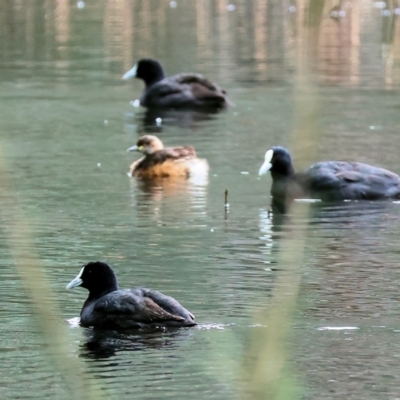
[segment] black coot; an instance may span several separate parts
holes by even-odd
[[[80,285],[89,290],[89,296],[83,306],[80,316],[80,324],[85,327],[90,327],[106,329],[132,329],[166,327],[187,327],[196,325],[194,315],[187,310],[176,300],[157,291],[144,288],[136,288],[119,290],[116,275],[109,265],[103,262],[96,262],[90,262],[83,267],[76,278],[69,283],[66,288],[71,289]]]
[[[129,71],[122,76],[126,80],[135,77],[141,79],[145,82],[145,88],[140,100],[141,105],[148,108],[200,108],[213,110],[218,109],[222,109],[228,106],[232,105],[226,95],[226,92],[216,84],[210,81],[199,74],[187,73],[178,74],[170,77],[165,77],[163,68],[157,60],[151,59],[142,59]]]
[[[271,189],[271,195],[273,199],[273,204],[283,211],[291,200],[298,198],[313,198],[325,201],[362,200],[400,199],[400,176],[385,169],[358,162],[328,161],[316,163],[307,170],[300,173],[295,173],[290,154],[288,150],[279,146],[275,146],[266,151],[264,163],[259,170],[259,176],[270,170],[273,181]]]

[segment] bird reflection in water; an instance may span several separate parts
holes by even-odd
[[[270,266],[266,270],[274,271],[277,268],[272,266],[276,264],[279,251],[279,241],[290,229],[290,215],[272,211],[269,209],[260,209],[259,214],[259,228],[261,236],[258,238],[264,243],[260,250],[264,255]]]
[[[119,352],[142,351],[151,349],[156,350],[175,349],[184,341],[194,334],[188,329],[177,329],[169,328],[165,329],[153,330],[149,332],[134,331],[121,333],[116,331],[107,331],[88,329],[83,330],[85,336],[81,345],[79,354],[81,358],[94,359],[104,359],[116,356]]]
[[[192,176],[187,179],[171,179],[167,178],[145,179],[130,179],[132,204],[135,208],[137,215],[136,219],[140,220],[144,218],[147,222],[149,215],[156,219],[159,226],[163,224],[166,217],[169,221],[172,217],[175,222],[182,221],[187,221],[188,218],[193,218],[197,216],[202,216],[206,213],[207,205],[207,195],[208,175],[202,176]]]
[[[149,133],[153,134],[162,132],[165,126],[173,126],[185,129],[193,129],[200,128],[203,123],[214,120],[219,111],[211,110],[177,110],[171,109],[167,110],[159,109],[148,109],[143,112],[138,113],[135,117],[138,131],[139,134]]]

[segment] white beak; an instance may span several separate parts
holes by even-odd
[[[70,281],[66,287],[66,289],[72,289],[81,285],[83,282],[81,278],[82,272],[83,274],[84,267],[83,267],[77,276],[71,281]]]
[[[127,149],[128,152],[137,151],[138,151],[138,146],[136,145],[133,146]]]
[[[123,75],[122,79],[127,80],[131,78],[136,77],[137,69],[138,69],[138,65],[136,63],[135,66],[130,70]]]
[[[272,165],[270,162],[265,161],[264,163],[259,170],[259,176],[263,175],[269,171],[271,169]]]
[[[273,149],[268,149],[266,153],[265,154],[265,160],[259,171],[259,176],[263,175],[264,174],[269,171],[272,167],[272,163],[271,162],[274,155]]]

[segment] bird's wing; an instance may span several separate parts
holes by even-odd
[[[385,169],[357,162],[323,162],[313,165],[307,172],[311,190],[318,190],[316,191],[326,190],[336,194],[340,193],[340,198],[359,199],[374,199],[387,197],[400,196],[400,177],[396,174]]]
[[[184,159],[189,159],[196,158],[196,153],[193,147],[191,146],[182,146],[178,147],[170,147],[166,148],[163,150],[165,154],[166,159],[171,159],[175,160]]]
[[[179,315],[175,315],[164,309],[144,293],[142,289],[132,289],[130,290],[125,290],[112,293],[98,300],[95,305],[93,311],[96,313],[103,315],[110,321],[117,318],[119,322],[122,316],[128,320],[133,319],[138,322],[143,323],[150,323],[172,321],[182,321],[185,319]]]
[[[174,80],[180,84],[191,84],[189,85],[195,84],[200,85],[212,92],[219,92],[223,94],[227,93],[216,84],[211,81],[200,74],[188,73],[184,73],[173,76]]]
[[[184,308],[177,300],[172,297],[164,295],[160,292],[150,289],[142,288],[141,290],[146,297],[150,299],[161,307],[168,312],[174,315],[179,315],[187,319],[191,319],[194,321],[195,318],[194,315]]]

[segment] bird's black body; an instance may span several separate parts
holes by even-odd
[[[313,198],[325,201],[360,200],[400,199],[400,176],[383,168],[378,167],[358,162],[330,161],[316,163],[304,172],[295,173],[290,154],[284,147],[272,147],[273,153],[270,170],[273,181],[271,191],[274,205],[283,208],[292,200],[298,198]]]
[[[182,109],[199,108],[212,110],[225,108],[231,104],[226,95],[226,92],[217,85],[213,83],[199,74],[187,73],[178,74],[170,77],[165,77],[164,71],[161,65],[157,60],[149,59],[142,59],[137,64],[135,77],[141,79],[145,82],[145,88],[140,98],[140,104],[145,107],[150,108],[175,108]]]
[[[89,289],[89,295],[82,308],[80,316],[80,322],[82,326],[106,329],[140,329],[162,327],[187,327],[196,325],[194,316],[176,300],[157,291],[144,288],[138,288],[119,290],[116,277],[110,266],[103,262],[92,262],[87,264],[82,268],[81,272],[66,288],[72,288],[76,286],[81,286]]]

